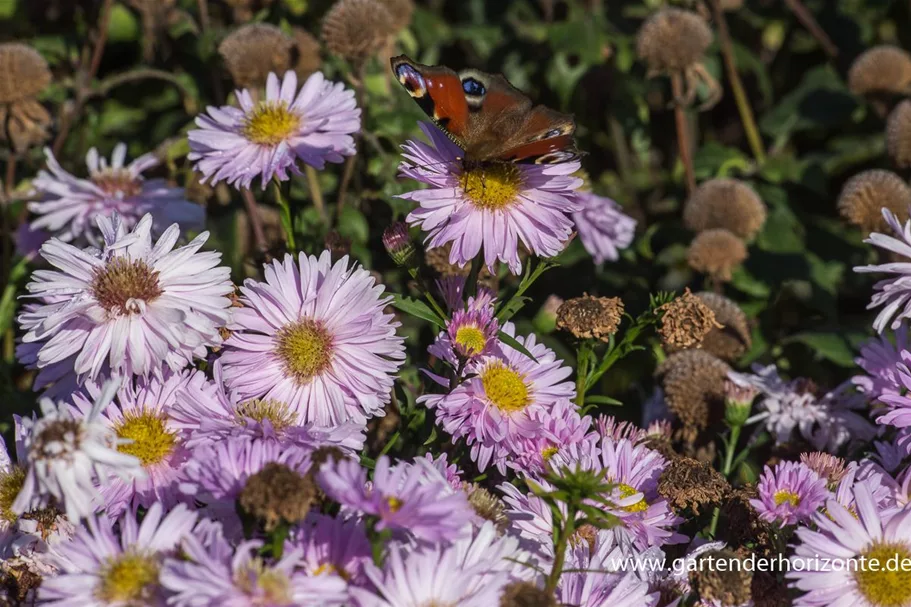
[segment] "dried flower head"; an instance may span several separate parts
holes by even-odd
[[[651,71],[660,72],[672,72],[681,71],[701,61],[713,38],[712,31],[704,19],[696,12],[671,7],[660,10],[648,18],[642,25],[637,36],[637,53],[640,59],[646,63]]]
[[[296,42],[276,26],[266,23],[256,23],[242,26],[230,34],[223,40],[218,49],[233,80],[239,88],[259,88],[265,85],[269,73],[282,74],[292,67],[292,57]]]
[[[725,362],[702,350],[684,350],[671,355],[657,368],[656,374],[663,390],[668,407],[679,419],[684,427],[697,431],[707,428],[716,419],[720,420],[724,396],[724,382],[731,369]]]
[[[843,187],[838,199],[837,205],[840,212],[850,223],[858,227],[866,234],[873,232],[889,232],[888,225],[882,215],[882,208],[890,210],[903,222],[909,218],[909,205],[911,205],[911,188],[899,175],[887,170],[873,169],[859,173],[848,180]]]
[[[687,510],[691,511],[694,515],[699,515],[700,511],[720,504],[730,488],[724,477],[709,464],[689,457],[677,457],[671,459],[659,478],[657,490],[660,495],[667,499],[673,509],[679,514]]]
[[[748,318],[741,308],[732,300],[722,295],[711,292],[700,292],[695,295],[714,312],[716,321],[724,327],[711,329],[702,341],[702,349],[728,362],[736,361],[752,347],[752,338]]]
[[[518,580],[512,582],[505,586],[500,598],[499,607],[557,607],[558,605],[553,593],[549,593],[539,587],[530,581],[524,581]]]
[[[823,452],[800,453],[800,462],[815,472],[822,478],[826,480],[830,487],[837,485],[844,475],[847,470],[847,466],[845,460],[839,457]]]
[[[316,71],[319,70],[322,64],[321,51],[321,46],[318,40],[308,32],[301,28],[295,27],[291,29],[294,42],[294,47],[292,50],[292,64],[291,68],[297,73],[299,77],[305,78]]]
[[[27,45],[19,43],[5,43],[0,45],[0,104],[5,104],[37,96],[50,84],[52,76],[47,63],[41,55],[34,49]]]
[[[317,488],[313,479],[308,475],[303,476],[281,463],[268,462],[262,470],[248,478],[238,498],[238,505],[246,512],[263,521],[268,532],[273,529],[280,523],[295,523],[304,519],[308,513],[317,495]]]
[[[502,535],[507,531],[510,525],[510,521],[506,513],[506,508],[501,499],[486,489],[477,485],[471,485],[466,488],[468,496],[468,502],[477,515],[481,518],[494,524],[498,532]]]
[[[750,502],[758,497],[758,493],[754,484],[733,489],[729,494],[722,507],[722,514],[727,522],[725,539],[732,545],[754,544],[758,554],[766,554],[773,549],[773,539],[772,529],[769,523],[763,520]]]
[[[893,162],[900,168],[906,168],[911,167],[911,100],[906,99],[898,104],[889,115],[886,130],[886,142],[888,153]]]
[[[30,148],[41,144],[48,140],[49,136],[48,129],[52,121],[51,114],[34,98],[29,98],[0,106],[0,141],[9,142],[16,153],[21,153]]]
[[[856,58],[850,68],[848,75],[848,86],[853,93],[859,95],[866,95],[878,93],[893,94],[905,94],[911,91],[911,55],[902,49],[889,45],[881,45],[869,49]]]
[[[749,604],[752,596],[751,588],[752,584],[752,568],[744,566],[743,561],[739,564],[734,561],[742,561],[741,555],[729,549],[706,552],[700,559],[711,558],[716,561],[726,561],[726,566],[706,566],[697,568],[690,576],[694,589],[704,601],[717,601],[720,605],[735,606]]]
[[[410,24],[415,6],[413,0],[378,0],[387,10],[391,17],[393,26],[396,31],[404,29]]]
[[[570,333],[580,339],[589,339],[594,338],[607,342],[617,330],[622,319],[624,308],[622,301],[618,298],[595,297],[586,294],[581,297],[571,299],[564,302],[557,311],[556,327]]]
[[[353,62],[360,62],[380,51],[388,39],[396,30],[392,15],[384,4],[377,0],[338,0],[327,13],[322,24],[321,38],[331,52]]]
[[[658,331],[663,343],[673,349],[684,349],[701,346],[703,339],[711,330],[724,328],[717,321],[715,314],[711,308],[705,304],[703,300],[686,289],[684,294],[658,308],[662,312],[660,324]]]
[[[715,282],[727,282],[731,280],[734,269],[745,261],[747,257],[747,248],[743,241],[734,234],[724,228],[717,228],[704,231],[698,234],[691,243],[687,253],[687,262],[692,269],[710,276]]]
[[[684,206],[683,217],[685,225],[691,230],[699,232],[715,228],[724,228],[743,239],[750,240],[760,231],[766,219],[766,208],[759,196],[751,187],[744,182],[736,179],[719,178],[709,180],[700,184],[687,200]]]

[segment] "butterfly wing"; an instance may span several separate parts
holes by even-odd
[[[426,66],[412,61],[405,54],[391,59],[392,70],[401,84],[422,109],[456,144],[465,149],[467,144],[465,140],[469,119],[469,107],[458,72],[442,66]]]

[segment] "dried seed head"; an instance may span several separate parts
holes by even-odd
[[[710,292],[700,292],[695,295],[714,312],[716,321],[724,327],[711,329],[702,342],[702,349],[728,362],[736,361],[752,347],[752,340],[749,322],[746,315],[734,301],[722,295]]]
[[[394,30],[399,31],[406,28],[410,24],[415,6],[413,0],[378,0],[387,10],[390,14]]]
[[[274,529],[280,522],[295,523],[306,517],[317,495],[317,488],[312,478],[308,475],[302,476],[284,465],[274,462],[265,464],[262,470],[248,478],[238,497],[238,503],[244,511],[264,522],[267,531]]]
[[[499,607],[557,607],[558,605],[553,593],[549,593],[538,587],[533,582],[525,581],[514,581],[505,586],[499,602]]]
[[[700,511],[720,504],[731,487],[723,476],[710,465],[688,457],[678,457],[669,461],[658,482],[658,493],[667,499],[672,507],[678,514],[688,510],[698,516]]]
[[[322,24],[321,38],[331,52],[353,62],[360,62],[380,51],[388,39],[396,30],[392,16],[384,4],[378,0],[338,0],[327,13]]]
[[[292,68],[300,78],[305,78],[319,70],[322,64],[321,51],[321,47],[318,40],[309,33],[301,28],[296,27],[292,29],[292,34],[294,41],[294,46],[292,52]]]
[[[663,343],[673,349],[684,349],[701,346],[703,339],[711,330],[724,328],[717,321],[713,310],[709,307],[699,298],[686,289],[685,293],[659,308],[663,312],[658,332],[662,339]]]
[[[911,205],[911,188],[901,177],[890,171],[875,169],[861,172],[848,180],[843,187],[837,202],[837,206],[841,214],[852,224],[859,227],[866,234],[873,232],[889,232],[888,227],[882,215],[882,208],[890,209],[904,223],[909,217],[909,205]]]
[[[772,530],[770,524],[762,520],[759,514],[751,504],[751,500],[758,498],[758,493],[754,484],[733,489],[729,494],[722,507],[722,513],[728,523],[723,527],[726,531],[725,538],[729,545],[736,545],[755,544],[759,554],[767,554],[769,550],[773,549],[772,536]]]
[[[34,49],[27,45],[19,43],[5,43],[0,45],[0,103],[8,103],[37,96],[51,83],[52,76],[47,63],[41,55]]]
[[[494,523],[497,530],[501,535],[507,531],[510,525],[510,521],[507,515],[505,506],[499,498],[486,489],[477,485],[471,485],[466,488],[469,503],[477,515],[483,519]]]
[[[687,262],[692,269],[708,275],[717,282],[727,282],[731,280],[733,270],[747,259],[747,250],[744,242],[728,230],[721,228],[717,228],[701,232],[694,238],[687,253]]]
[[[725,362],[702,350],[684,350],[673,354],[660,365],[655,372],[663,391],[668,408],[677,416],[684,427],[697,433],[709,426],[712,421],[720,420],[723,414],[724,382],[731,369]]]
[[[238,23],[245,23],[251,20],[256,12],[273,4],[274,0],[224,0],[225,3],[232,8],[234,21]]]
[[[906,99],[900,103],[893,109],[888,118],[886,130],[886,144],[889,155],[897,167],[902,168],[911,167],[911,100]]]
[[[660,10],[648,18],[642,25],[637,36],[637,53],[640,59],[645,62],[651,71],[660,72],[672,72],[681,71],[701,61],[713,38],[712,31],[704,19],[694,12],[672,7]]]
[[[270,71],[280,75],[292,67],[292,58],[295,47],[295,41],[276,26],[264,23],[244,25],[237,29],[225,38],[219,46],[219,52],[236,85],[245,88],[256,88],[264,86]]]
[[[0,141],[9,142],[16,153],[21,153],[32,147],[40,145],[49,139],[48,129],[52,121],[51,115],[35,98],[28,98],[5,105],[0,105],[0,132]]]
[[[834,487],[842,478],[847,470],[846,462],[842,458],[823,452],[800,453],[800,461],[818,474],[821,478],[826,479],[830,487]]]
[[[723,178],[709,180],[699,185],[685,203],[683,214],[684,223],[691,231],[700,232],[715,228],[724,228],[742,239],[751,240],[761,229],[766,219],[766,208],[762,201],[752,188],[741,180]]]
[[[719,605],[736,606],[748,604],[752,597],[752,568],[744,566],[743,562],[739,565],[734,561],[742,561],[742,556],[728,548],[716,551],[711,551],[700,557],[704,559],[710,555],[715,561],[722,560],[726,561],[727,565],[720,567],[707,566],[699,568],[691,573],[690,577],[695,590],[704,601],[717,601]]]
[[[589,339],[593,338],[607,342],[617,330],[622,319],[624,308],[622,301],[618,298],[594,297],[586,294],[582,297],[566,300],[557,311],[556,328],[569,332],[579,339]]]
[[[880,45],[867,50],[855,59],[848,73],[848,86],[853,93],[859,95],[865,95],[877,93],[896,94],[905,94],[911,91],[911,55],[902,49],[889,45]]]

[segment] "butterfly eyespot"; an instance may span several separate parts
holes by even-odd
[[[562,131],[559,129],[552,129],[544,134],[543,139],[547,139],[549,138],[556,137],[562,134]]]
[[[411,66],[407,64],[400,64],[395,69],[395,74],[402,85],[412,94],[422,95],[426,88],[426,84],[423,78],[419,72]]]
[[[477,80],[473,78],[466,78],[462,83],[463,91],[468,95],[480,97],[486,95],[486,87]]]

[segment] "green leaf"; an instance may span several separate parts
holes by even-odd
[[[520,296],[511,298],[501,309],[497,315],[497,320],[502,323],[510,319],[519,311],[523,308],[526,302],[530,301],[530,298],[523,296]]]
[[[348,238],[354,243],[366,243],[369,236],[370,227],[362,212],[350,205],[344,207],[341,211],[338,222],[338,231],[341,236]]]
[[[438,316],[428,305],[421,301],[394,293],[392,304],[398,309],[411,315],[429,322],[441,328],[445,328],[445,321]]]
[[[784,339],[782,343],[800,343],[806,345],[818,356],[826,359],[840,366],[849,367],[854,367],[854,352],[844,335],[840,333],[822,333],[802,332]]]
[[[599,395],[590,396],[586,395],[585,400],[585,405],[592,404],[600,405],[619,406],[623,406],[622,402],[616,399],[607,396]]]
[[[498,340],[521,353],[535,362],[538,362],[534,355],[529,351],[519,342],[513,337],[500,330],[497,336]]]

